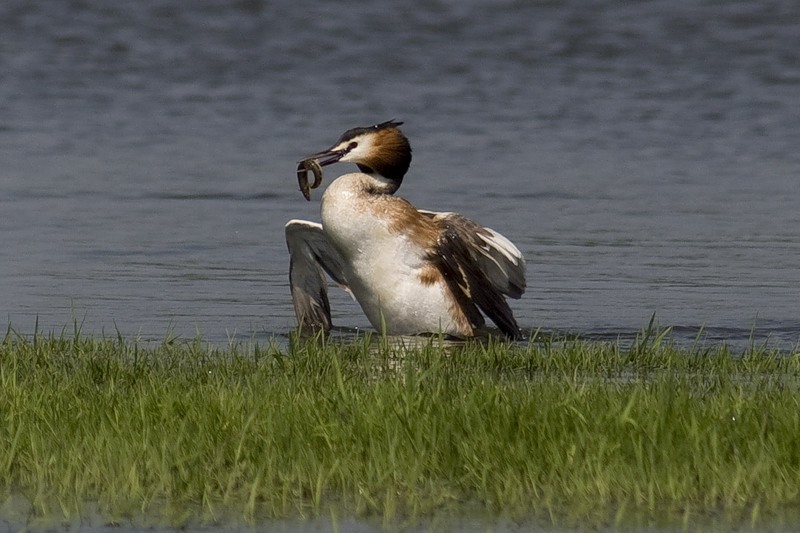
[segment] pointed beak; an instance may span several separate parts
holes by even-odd
[[[309,156],[301,160],[300,163],[311,160],[317,160],[320,166],[326,166],[337,162],[346,154],[346,150],[337,150],[329,149]]]

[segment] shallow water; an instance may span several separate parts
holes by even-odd
[[[528,259],[529,291],[512,305],[523,328],[585,333],[606,338],[629,335],[646,325],[652,314],[681,341],[691,342],[701,328],[707,340],[745,346],[751,337],[790,347],[800,339],[800,127],[800,5],[795,0],[710,2],[652,0],[640,2],[424,2],[302,6],[296,2],[200,0],[182,8],[166,0],[109,3],[78,1],[3,2],[0,17],[0,314],[19,332],[71,330],[76,321],[85,333],[157,339],[173,334],[222,342],[231,337],[261,340],[285,333],[293,324],[282,224],[291,217],[318,219],[320,190],[307,204],[297,190],[293,166],[301,156],[329,146],[344,129],[393,118],[404,120],[414,149],[413,167],[400,192],[421,208],[458,211],[496,229],[517,243]],[[361,328],[369,326],[357,305],[338,292],[332,302],[337,325]]]
[[[169,520],[143,514],[113,519],[103,515],[95,505],[87,504],[80,514],[67,518],[44,517],[33,511],[31,503],[24,496],[16,494],[0,500],[0,531],[79,531],[85,533],[131,533],[145,531],[152,533],[172,532],[201,533],[224,531],[248,533],[267,531],[278,533],[288,532],[321,533],[344,531],[354,533],[373,533],[389,531],[424,532],[434,531],[475,533],[482,532],[505,533],[577,533],[587,531],[606,533],[625,531],[644,533],[666,533],[676,531],[701,531],[707,533],[719,533],[737,531],[788,533],[796,531],[797,516],[793,513],[778,517],[761,517],[754,523],[748,523],[747,516],[735,517],[712,513],[700,513],[683,516],[679,513],[668,513],[655,517],[631,516],[615,526],[613,516],[582,522],[567,517],[571,510],[565,509],[565,516],[551,517],[560,524],[549,524],[545,518],[512,519],[504,517],[490,517],[469,511],[456,515],[446,513],[428,520],[398,519],[395,523],[385,524],[377,517],[358,519],[338,516],[338,512],[323,513],[317,517],[275,519],[246,523],[236,516],[227,516],[220,508],[215,520],[198,509],[197,516],[192,516],[190,511],[172,513],[176,526],[168,526]]]

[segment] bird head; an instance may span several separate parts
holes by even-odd
[[[301,163],[312,159],[317,160],[320,166],[325,166],[338,162],[348,162],[356,164],[363,173],[370,174],[377,174],[389,180],[399,186],[410,165],[411,159],[411,148],[408,140],[398,127],[403,123],[391,120],[373,126],[353,128],[343,133],[335,144],[328,149],[305,158]]]

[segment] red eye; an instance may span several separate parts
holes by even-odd
[[[358,146],[358,143],[356,142],[352,142],[348,145],[347,150],[348,151],[350,151],[354,149]]]

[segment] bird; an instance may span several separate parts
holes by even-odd
[[[321,223],[295,219],[286,222],[285,235],[290,258],[289,277],[293,305],[299,329],[330,332],[332,326],[326,275],[351,294],[375,329],[387,335],[441,334],[461,339],[484,334],[489,331],[483,314],[508,338],[519,339],[523,336],[506,298],[519,299],[526,290],[525,261],[519,249],[506,237],[457,213],[429,211],[415,208],[409,201],[395,195],[410,167],[412,152],[409,140],[399,128],[403,123],[392,120],[365,127],[346,130],[331,147],[301,160],[298,165],[298,174],[303,195],[310,200],[306,169],[315,171],[314,189],[322,182],[322,167],[338,163],[354,163],[359,171],[341,175],[329,184],[321,199]]]

